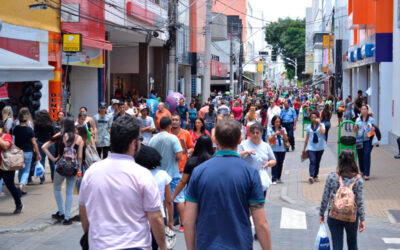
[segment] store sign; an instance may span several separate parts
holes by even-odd
[[[263,66],[262,61],[259,61],[257,65],[257,71],[258,73],[262,73],[263,71]]]
[[[81,66],[92,67],[103,68],[104,64],[103,57],[103,50],[95,48],[87,47],[83,47],[81,52],[75,53],[71,55],[67,55],[66,51],[62,53],[62,63],[65,64],[76,66]]]
[[[63,34],[63,38],[62,49],[63,52],[81,52],[82,48],[82,38],[81,34]]]
[[[328,35],[323,35],[323,48],[326,49],[330,47],[330,36]]]

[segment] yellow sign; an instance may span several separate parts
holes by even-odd
[[[330,36],[328,35],[323,35],[323,48],[325,49],[330,47]]]
[[[82,39],[81,34],[63,34],[63,46],[62,48],[63,52],[80,52],[82,49]]]
[[[263,66],[262,61],[259,61],[257,67],[257,71],[258,73],[262,73],[263,71]]]

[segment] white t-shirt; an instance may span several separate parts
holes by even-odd
[[[281,108],[280,107],[276,105],[273,109],[269,108],[268,109],[267,113],[268,119],[268,128],[272,128],[271,122],[273,117],[276,115],[280,116],[281,110]]]
[[[164,219],[166,217],[164,208],[163,203],[165,199],[165,188],[172,180],[172,179],[168,174],[166,171],[158,169],[154,169],[150,171],[155,179],[157,183],[160,195],[161,201],[161,211],[163,215]]]
[[[151,126],[152,129],[155,129],[155,126],[153,118],[151,116],[147,116],[144,120],[142,117],[138,117],[138,119],[141,123],[143,128],[150,126]],[[149,142],[152,137],[152,133],[150,132],[142,132],[143,142],[143,144],[148,145]]]
[[[242,159],[244,160],[254,167],[255,169],[260,170],[261,166],[265,166],[266,161],[275,160],[276,160],[273,152],[271,147],[267,143],[263,141],[258,145],[253,144],[250,140],[245,140],[240,144],[238,148],[238,152],[246,151],[251,150],[255,150],[255,153],[251,155],[247,155]]]

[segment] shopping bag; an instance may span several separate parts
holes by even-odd
[[[40,161],[36,161],[34,169],[34,178],[36,178],[43,177],[45,173],[44,168],[41,163]]]
[[[316,239],[315,244],[315,250],[330,250],[330,244],[329,237],[326,230],[325,225],[322,223],[320,226]]]
[[[267,190],[271,185],[272,183],[271,179],[266,168],[262,168],[259,170],[260,180],[261,178],[262,187],[263,191]]]

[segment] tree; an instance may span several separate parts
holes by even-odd
[[[301,75],[305,68],[305,20],[287,18],[283,19],[279,18],[278,21],[270,23],[265,33],[265,39],[272,47],[275,50],[282,56],[285,63],[285,68],[287,72],[289,79],[293,79],[295,70],[294,71],[294,66],[290,65],[288,60],[285,58],[289,58],[293,60],[297,57],[298,71],[298,76],[301,80]]]

